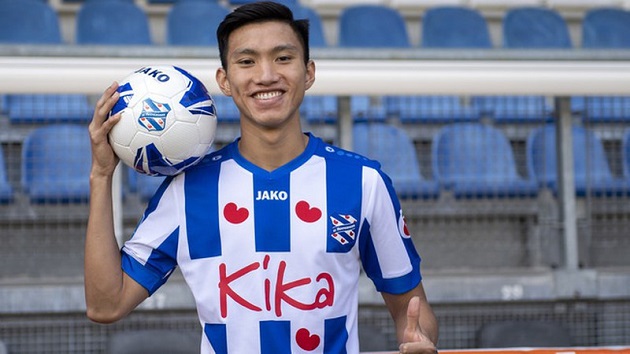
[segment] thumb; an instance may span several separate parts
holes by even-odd
[[[413,296],[410,300],[408,304],[407,313],[407,322],[404,334],[403,342],[413,342],[418,340],[418,334],[420,331],[419,325],[420,311],[420,300],[418,296]]]

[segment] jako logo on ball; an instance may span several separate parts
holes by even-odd
[[[210,150],[215,136],[217,120],[214,102],[204,85],[196,78],[181,68],[170,66],[152,66],[139,69],[121,81],[118,90],[120,97],[109,115],[122,112],[122,117],[109,134],[109,140],[115,152],[125,164],[132,167],[138,172],[150,175],[175,175],[200,161]]]

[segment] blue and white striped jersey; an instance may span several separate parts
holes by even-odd
[[[327,144],[309,134],[309,142],[304,152],[291,162],[271,172],[259,168],[242,157],[235,142],[209,155],[197,165],[164,183],[151,201],[133,236],[123,247],[123,270],[152,293],[164,283],[175,267],[179,266],[194,295],[204,333],[201,345],[202,353],[359,353],[357,328],[358,284],[361,266],[380,292],[401,293],[411,290],[420,282],[420,260],[406,228],[400,205],[389,178],[381,170],[377,162]]]

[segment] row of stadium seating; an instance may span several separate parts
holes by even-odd
[[[460,97],[447,96],[431,97],[420,96],[382,97],[353,96],[351,104],[352,114],[357,119],[380,120],[390,116],[398,116],[402,122],[428,122],[450,119],[461,121],[475,121],[481,116],[490,116],[498,122],[544,121],[552,119],[553,106],[542,96],[489,98],[474,98],[464,105]],[[148,17],[132,1],[87,1],[76,15],[77,44],[151,45]],[[339,18],[339,47],[411,48],[404,19],[396,10],[382,5],[355,5],[345,9]],[[488,26],[481,14],[470,7],[435,7],[426,11],[422,24],[422,48],[465,48],[488,49],[492,48]],[[544,48],[571,49],[572,45],[567,26],[563,18],[551,9],[541,8],[515,8],[508,11],[504,19],[503,47],[531,49]],[[0,43],[51,44],[62,44],[58,20],[52,8],[37,0],[0,1]],[[223,5],[209,1],[188,1],[177,2],[170,9],[166,23],[167,41],[168,45],[187,45],[216,46],[215,28],[228,10]],[[91,116],[92,105],[86,95],[12,95],[7,98],[0,97],[0,110],[4,107],[12,122],[34,122],[50,120],[87,121]],[[621,9],[595,8],[587,11],[582,24],[582,48],[630,49],[630,12]],[[589,97],[574,100],[574,110],[584,112],[584,117],[596,121],[613,122],[630,120],[630,97]],[[332,96],[309,97],[304,103],[303,114],[308,121],[334,121],[338,114],[336,97]],[[321,20],[316,12],[296,3],[291,5],[299,17],[308,17],[311,21],[311,44],[315,47],[327,47]],[[217,97],[221,120],[238,120],[238,113],[229,98]]]
[[[503,198],[536,196],[541,188],[547,188],[557,194],[555,126],[544,125],[532,131],[527,141],[527,167],[529,176],[523,177],[518,173],[512,148],[508,140],[501,131],[491,126],[477,123],[455,123],[442,127],[433,139],[432,152],[432,178],[426,178],[422,172],[414,145],[403,129],[386,123],[359,123],[354,126],[354,151],[380,161],[385,172],[390,174],[398,191],[402,198],[437,198],[443,190],[451,191],[456,198]],[[86,202],[89,194],[90,144],[84,125],[59,124],[41,127],[33,130],[23,142],[21,164],[21,187],[33,202]],[[630,129],[625,133],[620,154],[623,158],[623,177],[618,177],[612,174],[601,140],[591,131],[577,124],[573,128],[573,143],[576,195],[581,196],[630,196]],[[129,192],[138,193],[146,199],[153,193],[162,179],[140,175],[130,170],[127,176]],[[11,202],[14,190],[8,180],[0,150],[0,201]]]
[[[486,118],[498,124],[540,123],[552,121],[555,113],[553,103],[541,96],[485,96],[465,97],[440,95],[436,96],[392,96],[372,97],[356,95],[350,99],[351,115],[355,122],[396,120],[402,123],[442,123],[479,121]],[[70,122],[80,123],[89,122],[92,116],[93,103],[86,95],[41,95],[16,94],[12,95],[0,95],[0,101],[5,101],[0,106],[0,115],[7,115],[10,124],[32,124]],[[572,97],[572,111],[586,123],[619,123],[630,122],[630,98],[617,96]],[[337,98],[333,96],[307,96],[301,108],[301,115],[310,124],[328,124],[336,122],[339,115]],[[219,120],[226,122],[238,122],[239,113],[231,98],[221,95],[214,95]]]

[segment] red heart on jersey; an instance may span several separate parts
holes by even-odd
[[[304,201],[301,201],[296,204],[295,210],[298,217],[305,222],[311,223],[316,221],[320,219],[322,213],[320,209],[315,207],[311,208],[308,202]]]
[[[223,211],[225,219],[229,222],[235,224],[239,224],[243,222],[247,219],[249,215],[249,211],[245,208],[239,208],[235,203],[231,202],[231,203],[226,204]]]
[[[296,336],[296,341],[299,347],[304,350],[309,351],[315,350],[319,346],[320,342],[320,337],[315,334],[311,334],[309,330],[305,328],[302,328],[297,331]]]

